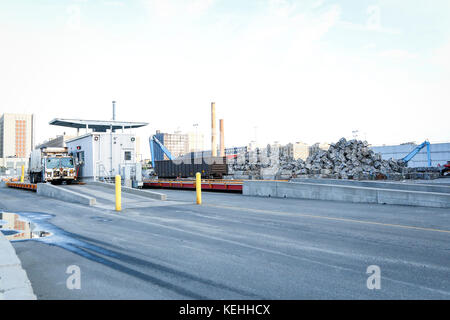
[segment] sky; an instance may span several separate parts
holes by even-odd
[[[150,125],[135,132],[141,137],[141,151],[148,156],[148,137],[156,132],[195,131],[193,125],[198,123],[198,131],[205,134],[205,149],[210,148],[210,102],[216,102],[217,119],[224,118],[226,147],[246,145],[254,139],[261,145],[276,142],[334,142],[343,137],[351,138],[357,129],[359,137],[374,145],[393,144],[415,141],[450,142],[449,117],[450,89],[450,1],[392,0],[351,1],[305,0],[106,0],[0,0],[0,113],[34,113],[36,117],[36,141],[40,142],[63,132],[74,134],[73,129],[49,126],[48,122],[54,118],[68,118],[108,120],[112,118],[111,100],[117,101],[117,119],[125,121],[145,121]]]

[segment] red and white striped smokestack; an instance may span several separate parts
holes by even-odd
[[[212,156],[215,157],[217,156],[217,150],[216,133],[216,129],[215,110],[215,102],[212,102],[211,105],[211,148]]]
[[[225,152],[224,137],[224,120],[222,119],[219,120],[220,139],[220,156],[223,157],[225,156]]]

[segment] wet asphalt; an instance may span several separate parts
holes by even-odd
[[[445,209],[382,205],[355,204],[342,202],[247,197],[237,194],[203,193],[203,206],[194,205],[195,193],[190,191],[157,190],[168,194],[168,202],[150,201],[144,204],[128,206],[120,213],[111,210],[107,202],[91,207],[38,196],[33,192],[4,188],[0,188],[0,210],[19,213],[23,218],[52,233],[50,237],[12,243],[39,299],[450,299],[450,211]],[[374,265],[380,268],[380,289],[367,289],[367,268]],[[70,266],[79,266],[81,289],[69,289],[66,282],[70,275],[66,272]]]

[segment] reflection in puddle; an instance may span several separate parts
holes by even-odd
[[[38,238],[46,237],[52,234],[48,232],[41,230],[37,225],[33,223],[28,221],[22,217],[15,213],[0,212],[0,232],[2,232],[8,240],[13,241],[24,240]]]
[[[119,258],[118,254],[100,246],[89,242],[93,242],[110,247],[115,247],[114,245],[91,239],[75,234],[66,231],[49,222],[53,215],[39,212],[28,212],[8,213],[0,211],[0,232],[4,233],[6,238],[12,241],[38,241],[53,246],[59,247],[96,262],[111,266],[117,267],[115,263],[103,257]],[[93,220],[104,220],[105,223],[111,219],[102,217],[94,217]],[[20,233],[11,234],[11,232],[18,231]]]
[[[90,244],[85,241],[83,236],[70,233],[56,226],[49,222],[53,215],[39,212],[25,212],[9,213],[0,211],[0,232],[4,233],[6,238],[12,241],[17,241],[28,240],[37,241],[68,250],[84,257],[101,262],[101,259],[92,255],[92,253],[83,249],[85,249],[110,256],[114,256],[109,250]],[[97,217],[105,220],[111,220],[107,218]],[[13,231],[19,231],[16,233]]]

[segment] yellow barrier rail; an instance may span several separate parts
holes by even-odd
[[[35,184],[23,182],[7,182],[6,184],[8,187],[21,189],[30,190],[36,191],[37,189],[37,185]]]

